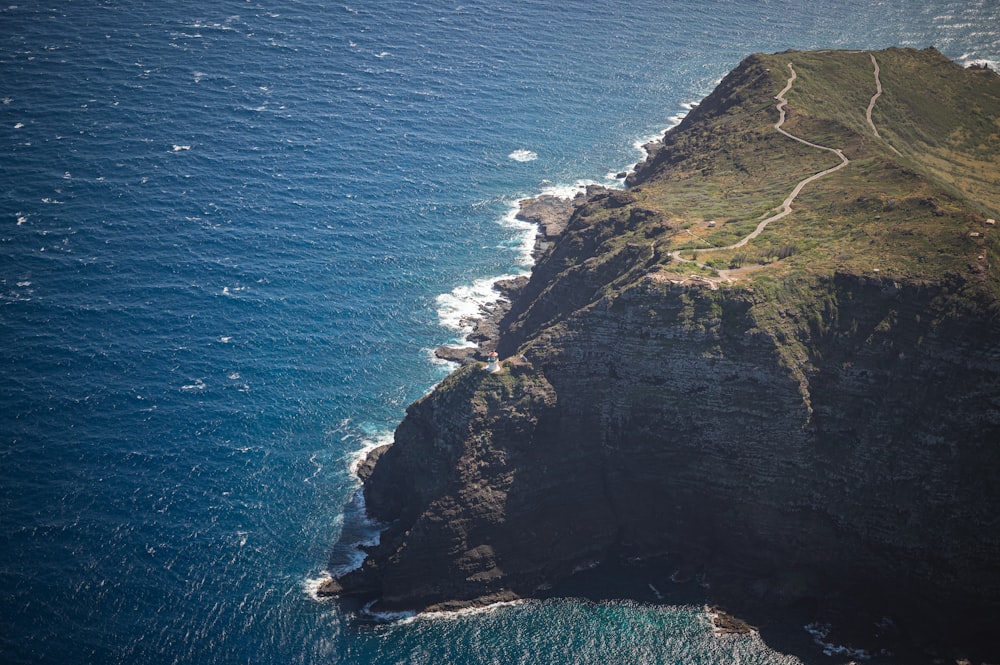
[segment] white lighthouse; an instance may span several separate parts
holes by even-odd
[[[492,351],[488,357],[488,363],[486,367],[487,371],[495,373],[495,372],[499,372],[501,368],[499,364],[499,357],[497,351]]]

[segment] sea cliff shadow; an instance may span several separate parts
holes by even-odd
[[[805,665],[829,665],[853,659],[849,651],[835,652],[845,647],[828,643],[823,646],[807,628],[816,609],[813,603],[805,602],[782,608],[763,611],[736,603],[721,603],[701,576],[682,573],[664,564],[611,562],[601,564],[587,570],[580,571],[539,595],[541,599],[560,598],[581,598],[596,603],[622,601],[638,602],[655,606],[703,606],[714,627],[718,639],[750,639],[748,633],[754,630],[765,645],[779,654],[794,656]],[[892,655],[867,652],[863,661],[875,665],[897,665],[901,663],[931,662],[931,660],[900,660]]]

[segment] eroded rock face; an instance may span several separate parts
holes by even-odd
[[[371,555],[365,590],[377,579],[382,608],[422,609],[444,603],[529,595],[595,561],[613,557],[684,560],[736,580],[743,591],[779,602],[866,590],[905,612],[919,602],[995,612],[1000,590],[999,492],[994,481],[1000,428],[1000,330],[994,317],[956,309],[962,300],[942,288],[910,287],[843,275],[814,286],[823,307],[815,317],[789,310],[766,314],[791,323],[780,327],[760,313],[752,295],[675,287],[650,280],[530,336],[523,350],[529,362],[518,362],[499,375],[468,366],[408,410],[393,446],[381,455],[364,487],[369,511],[391,525]],[[802,348],[808,355],[797,368],[789,365],[788,348]]]
[[[877,619],[888,615],[905,625],[982,642],[1000,617],[1000,321],[994,288],[981,270],[910,280],[844,272],[777,276],[763,287],[711,288],[672,281],[660,270],[671,259],[656,244],[671,227],[668,217],[631,192],[593,188],[570,204],[547,201],[521,211],[546,226],[546,244],[530,277],[505,286],[510,300],[482,330],[482,347],[496,348],[506,365],[498,374],[469,363],[408,409],[391,447],[379,450],[362,467],[367,508],[387,528],[361,568],[330,584],[328,593],[378,599],[379,610],[425,610],[529,596],[600,560],[641,560],[708,576],[715,602],[742,610],[811,600]],[[759,95],[766,67],[751,57],[686,121],[694,132],[699,117],[725,112],[750,94]],[[669,136],[632,183],[647,183],[671,163]]]

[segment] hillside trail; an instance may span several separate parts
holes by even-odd
[[[876,86],[876,92],[871,99],[866,111],[866,119],[875,136],[889,147],[894,152],[898,155],[902,155],[899,151],[881,137],[877,128],[874,123],[872,116],[873,110],[877,100],[881,96],[883,91],[880,79],[880,68],[874,54],[869,53],[874,69],[874,75]]]
[[[791,192],[777,209],[778,212],[762,220],[753,231],[735,243],[727,246],[705,248],[706,251],[738,249],[760,235],[770,223],[783,218],[792,212],[791,205],[807,184],[840,170],[851,162],[840,149],[819,145],[792,134],[783,128],[786,118],[786,107],[788,102],[785,96],[791,89],[798,75],[790,61],[788,67],[790,74],[785,86],[775,97],[778,102],[776,108],[779,113],[779,120],[774,125],[775,130],[787,137],[810,147],[830,152],[838,156],[841,161],[833,167],[809,176],[798,182]],[[718,270],[718,277],[692,274],[677,283],[698,282],[706,283],[715,290],[721,283],[730,284],[734,282],[734,274],[748,271],[754,268],[739,268],[741,269]],[[878,64],[873,54],[869,54],[872,60],[876,85],[876,92],[872,97],[866,110],[866,118],[876,137],[882,140],[872,119],[872,114],[875,104],[882,92]],[[669,253],[673,260],[694,264],[701,267],[705,265],[693,259],[685,259],[680,254],[680,250],[675,250]],[[893,150],[899,153],[890,145]]]

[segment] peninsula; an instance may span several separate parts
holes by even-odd
[[[757,627],[783,608],[855,619],[894,634],[896,641],[943,657],[998,658],[1000,608],[1000,234],[1000,77],[988,69],[964,69],[935,51],[890,48],[882,51],[795,51],[746,57],[678,126],[647,146],[648,158],[627,175],[625,189],[593,188],[570,203],[540,202],[547,219],[531,278],[504,287],[511,300],[481,340],[480,357],[496,350],[502,363],[495,373],[471,359],[408,410],[391,445],[375,451],[361,467],[368,513],[387,527],[361,567],[324,585],[325,594],[375,600],[378,610],[437,610],[535,596],[595,564],[641,566],[652,576],[705,579],[710,603]]]

